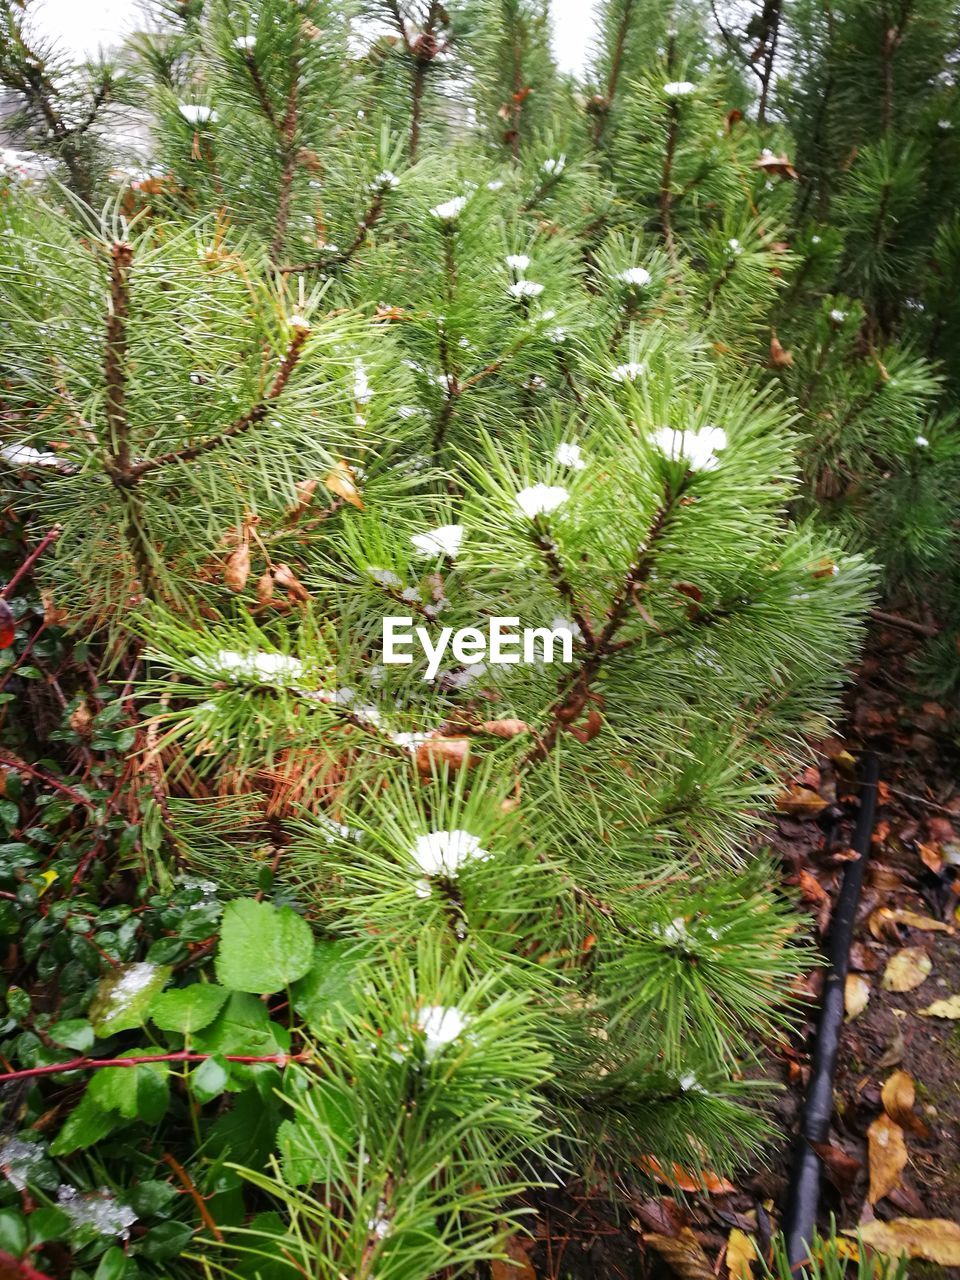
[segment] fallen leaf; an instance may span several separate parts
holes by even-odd
[[[735,1189],[732,1183],[709,1170],[704,1170],[695,1175],[674,1162],[670,1175],[666,1173],[654,1156],[641,1156],[638,1162],[643,1169],[661,1183],[689,1193],[705,1190],[712,1195],[724,1195],[732,1193]]]
[[[90,737],[94,717],[85,700],[81,699],[69,718],[70,727],[83,738]]]
[[[873,911],[868,918],[868,928],[873,938],[881,942],[885,941],[898,943],[902,940],[898,930],[894,911],[887,907],[880,907]]]
[[[950,934],[955,932],[952,927],[932,917],[914,912],[908,909],[896,909],[893,913],[898,923],[902,923],[921,930],[935,932],[944,932]]]
[[[844,1001],[847,1021],[851,1021],[863,1011],[869,1000],[871,992],[870,982],[858,974],[848,974],[845,982]]]
[[[849,1259],[854,1262],[859,1262],[860,1258],[859,1250],[855,1241],[843,1240],[839,1238],[831,1238],[827,1240],[822,1240],[813,1251],[814,1257],[821,1263],[828,1262],[828,1259],[839,1258]]]
[[[777,807],[780,811],[798,817],[815,817],[827,806],[828,802],[816,792],[807,787],[795,786],[778,798]]]
[[[324,483],[327,489],[359,509],[363,510],[363,503],[354,473],[346,461],[340,460],[324,479]]]
[[[890,1118],[899,1125],[923,1136],[927,1135],[928,1131],[926,1125],[914,1112],[916,1097],[915,1083],[910,1075],[901,1069],[893,1073],[882,1086],[881,1098],[884,1109]]]
[[[862,1167],[861,1161],[840,1148],[829,1143],[811,1143],[813,1149],[824,1164],[827,1176],[843,1197],[849,1194]]]
[[[757,1251],[753,1238],[738,1228],[732,1228],[728,1239],[725,1257],[729,1280],[753,1280],[752,1262],[757,1258]]]
[[[897,1065],[903,1060],[905,1047],[902,1030],[899,1026],[895,1028],[892,1040],[879,1060],[875,1063],[875,1068],[878,1072]]]
[[[645,1231],[668,1235],[676,1235],[684,1226],[689,1224],[689,1217],[685,1208],[668,1196],[634,1202],[633,1206],[637,1216],[631,1222],[631,1228],[641,1234]]]
[[[925,1008],[917,1011],[919,1016],[934,1017],[955,1020],[960,1019],[960,993],[935,1002]]]
[[[753,167],[766,173],[787,178],[791,180],[798,180],[798,174],[793,164],[785,153],[778,156],[769,151],[765,151],[758,159],[753,162]]]
[[[932,971],[932,960],[922,948],[908,947],[897,953],[889,962],[881,980],[882,989],[893,992],[907,992],[920,986]]]
[[[850,967],[858,972],[874,972],[879,968],[881,963],[880,958],[874,950],[867,945],[855,941],[851,946],[850,955]]]
[[[271,571],[267,570],[258,580],[256,586],[256,600],[259,605],[264,606],[268,604],[272,600],[274,593],[274,578]]]
[[[67,621],[69,614],[67,610],[57,605],[52,590],[48,588],[41,588],[40,595],[44,610],[44,620],[47,626],[55,626],[60,625]]]
[[[296,523],[308,509],[311,503],[319,482],[316,478],[307,478],[295,483],[296,504],[289,510],[288,517],[291,523]]]
[[[645,1234],[643,1240],[659,1254],[682,1280],[716,1280],[710,1261],[690,1227],[683,1227],[676,1236],[671,1236],[654,1233]]]
[[[943,859],[938,844],[927,844],[918,842],[918,850],[921,860],[928,869],[935,874],[939,874],[943,868]]]
[[[960,1224],[944,1219],[901,1218],[885,1222],[877,1220],[855,1229],[844,1231],[848,1235],[856,1235],[858,1230],[863,1242],[883,1253],[927,1260],[942,1266],[960,1266]]]
[[[505,1243],[504,1248],[506,1259],[494,1259],[490,1265],[490,1274],[491,1280],[536,1280],[536,1272],[531,1264],[523,1245],[517,1237],[509,1237]]]
[[[873,1120],[868,1130],[868,1154],[870,1178],[868,1196],[869,1203],[874,1204],[900,1185],[902,1172],[908,1159],[902,1128],[885,1113]]]
[[[793,366],[793,354],[783,347],[778,338],[775,330],[771,329],[771,335],[769,353],[769,366],[773,368],[784,368]]]

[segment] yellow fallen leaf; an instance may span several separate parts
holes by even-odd
[[[932,970],[932,961],[925,951],[918,947],[908,947],[900,951],[890,960],[882,977],[881,984],[884,990],[895,992],[906,992],[914,989],[923,983]]]
[[[58,872],[50,870],[46,870],[41,873],[40,879],[42,880],[43,885],[39,892],[38,896],[42,896],[58,878]]]
[[[848,974],[845,983],[844,1000],[847,1020],[851,1021],[861,1013],[868,1003],[871,992],[871,985],[865,978],[858,974]]]
[[[777,800],[777,807],[779,811],[803,818],[810,818],[814,817],[827,807],[828,801],[810,788],[798,785],[790,788],[790,790],[780,795]]]
[[[753,1280],[752,1262],[757,1258],[757,1250],[752,1237],[738,1228],[734,1228],[730,1230],[725,1257],[729,1280]]]
[[[884,1112],[872,1122],[868,1130],[869,1178],[868,1202],[872,1205],[900,1186],[902,1172],[907,1163],[908,1155],[901,1127]]]
[[[917,1011],[920,1016],[936,1017],[954,1020],[960,1019],[960,993],[942,1000],[935,1001],[926,1008]]]
[[[890,1075],[883,1085],[881,1096],[883,1107],[889,1117],[900,1126],[925,1136],[928,1132],[926,1125],[914,1112],[916,1097],[915,1083],[910,1075],[902,1070],[897,1070]]]
[[[644,1242],[657,1252],[668,1264],[673,1272],[683,1280],[716,1280],[711,1263],[690,1227],[683,1227],[675,1237],[657,1233],[644,1234]]]
[[[354,473],[346,461],[340,460],[324,479],[324,483],[327,489],[359,509],[363,510],[363,503]]]
[[[960,1266],[960,1224],[946,1219],[928,1219],[902,1218],[885,1222],[877,1220],[855,1229],[843,1232],[848,1235],[860,1234],[862,1241],[879,1251],[890,1255],[924,1259],[942,1266]]]
[[[949,925],[932,917],[914,912],[908,909],[895,909],[891,913],[894,920],[920,930],[952,934],[956,931]]]

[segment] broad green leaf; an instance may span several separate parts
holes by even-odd
[[[356,1006],[356,989],[354,985],[362,954],[354,942],[346,940],[324,940],[316,943],[313,963],[308,973],[296,983],[292,990],[293,1009],[302,1016],[311,1030],[317,1032],[332,1021],[335,1025],[343,1021],[343,1011],[349,1011]]]
[[[35,1246],[50,1240],[55,1240],[66,1234],[70,1225],[70,1219],[61,1209],[50,1206],[35,1209],[29,1216],[30,1244]]]
[[[151,1228],[137,1248],[144,1257],[156,1262],[169,1260],[177,1257],[181,1254],[193,1235],[193,1229],[187,1224],[176,1221],[166,1221]]]
[[[61,1156],[91,1146],[102,1139],[124,1122],[124,1117],[117,1111],[105,1111],[87,1092],[70,1115],[49,1148],[51,1156]]]
[[[55,1043],[85,1053],[93,1047],[95,1037],[92,1025],[88,1019],[68,1019],[57,1022],[50,1027],[48,1034]]]
[[[229,1082],[229,1075],[226,1065],[214,1057],[207,1059],[192,1072],[189,1081],[191,1091],[201,1104],[205,1104],[224,1092]]]
[[[104,1111],[115,1111],[127,1119],[135,1119],[138,1114],[137,1101],[139,1068],[103,1068],[96,1072],[88,1085],[87,1096]]]
[[[248,993],[232,992],[215,1021],[197,1033],[193,1045],[198,1051],[207,1053],[264,1056],[289,1052],[290,1034],[285,1028],[271,1021],[263,1003]]]
[[[216,968],[218,979],[224,986],[252,994],[269,994],[280,990],[305,975],[311,966],[313,955],[313,939],[309,925],[289,907],[276,908],[270,904],[249,899],[241,899],[229,903],[224,910]]]
[[[120,967],[102,979],[89,1012],[90,1020],[97,1035],[103,1037],[140,1027],[145,1020],[149,1007],[170,976],[170,968],[145,962],[140,962]]]
[[[210,1024],[221,1009],[229,994],[227,988],[209,984],[196,983],[184,988],[162,992],[153,1000],[149,1010],[150,1019],[162,1030],[188,1035]]]
[[[287,1228],[279,1214],[272,1212],[264,1212],[256,1216],[249,1224],[251,1236],[248,1248],[257,1250],[255,1254],[241,1256],[236,1265],[236,1275],[244,1280],[293,1280],[302,1275],[302,1268],[298,1268],[294,1262],[285,1259],[283,1242],[287,1234]]]
[[[124,1280],[126,1273],[128,1260],[124,1251],[116,1246],[112,1246],[102,1257],[94,1275],[94,1280]]]
[[[237,1096],[228,1110],[219,1115],[208,1131],[208,1153],[212,1159],[228,1160],[254,1168],[264,1168],[275,1146],[275,1136],[279,1118],[279,1102],[274,1094],[264,1098],[256,1088],[249,1088]]]
[[[0,1211],[0,1250],[15,1257],[19,1257],[25,1252],[28,1242],[28,1229],[26,1219],[16,1210],[9,1208]]]

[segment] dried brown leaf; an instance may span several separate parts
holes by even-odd
[[[662,1257],[681,1280],[716,1280],[710,1261],[690,1227],[683,1227],[675,1237],[656,1233],[646,1233],[643,1240]]]
[[[250,573],[251,563],[249,542],[244,541],[228,556],[224,564],[223,579],[227,588],[234,592],[241,592],[245,587]]]

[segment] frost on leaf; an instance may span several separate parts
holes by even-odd
[[[103,1037],[141,1026],[145,1020],[147,1011],[154,998],[167,982],[171,972],[170,967],[144,962],[140,962],[119,967],[101,980],[88,1016],[97,1035]]]

